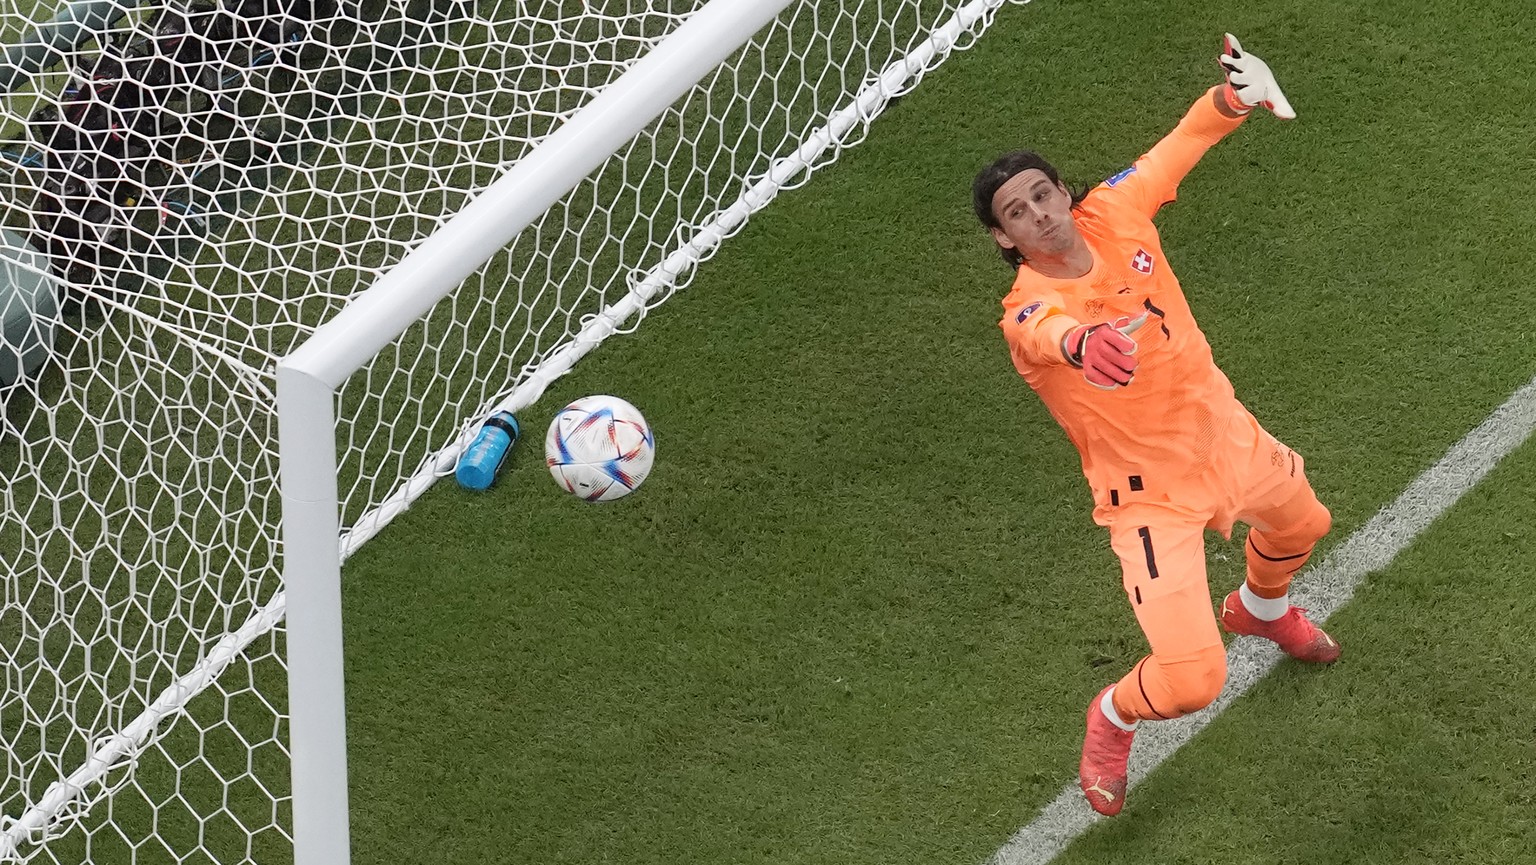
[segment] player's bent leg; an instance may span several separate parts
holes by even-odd
[[[1121,717],[1136,720],[1168,720],[1190,714],[1210,704],[1220,693],[1225,683],[1227,672],[1225,648],[1218,643],[1189,654],[1169,658],[1153,654],[1144,658],[1117,684],[1114,694],[1115,706]]]
[[[1316,545],[1331,529],[1331,514],[1306,488],[1302,501],[1287,509],[1288,513],[1265,515],[1275,522],[1259,523],[1264,528],[1250,528],[1245,546],[1248,586],[1258,597],[1277,598],[1286,595],[1292,578],[1308,561]]]
[[[1121,561],[1125,592],[1152,649],[1152,656],[1138,663],[1130,675],[1100,693],[1088,707],[1086,732],[1080,765],[1080,786],[1090,806],[1107,816],[1118,813],[1124,805],[1127,783],[1127,767],[1136,721],[1174,717],[1208,704],[1219,693],[1225,678],[1225,652],[1212,610],[1206,578],[1202,524],[1153,507],[1128,507],[1118,513],[1116,522],[1110,526],[1111,543]]]
[[[1128,779],[1127,767],[1137,721],[1153,719],[1163,720],[1194,712],[1215,700],[1224,685],[1226,674],[1225,651],[1219,643],[1183,657],[1162,658],[1152,655],[1142,659],[1124,679],[1100,692],[1088,706],[1085,738],[1080,763],[1080,787],[1091,807],[1105,815],[1117,815],[1124,805]]]
[[[1188,714],[1210,703],[1220,692],[1226,677],[1225,648],[1213,613],[1205,569],[1203,531],[1199,526],[1154,525],[1141,539],[1150,538],[1157,562],[1168,561],[1167,567],[1157,567],[1156,576],[1134,555],[1121,557],[1129,600],[1152,651],[1120,681],[1114,696],[1115,704],[1128,720],[1164,720]],[[1124,546],[1111,540],[1117,551]]]
[[[1246,459],[1241,459],[1225,482],[1236,510],[1235,517],[1251,526],[1245,545],[1248,589],[1257,597],[1276,599],[1286,595],[1293,575],[1304,566],[1316,544],[1331,529],[1331,515],[1312,490],[1302,456],[1270,435],[1250,415],[1233,424],[1233,430],[1245,439],[1234,446],[1247,448]]]
[[[1317,543],[1331,529],[1331,514],[1316,498],[1303,473],[1297,472],[1255,496],[1243,518],[1252,525],[1246,543],[1247,575],[1243,585],[1224,599],[1220,619],[1223,629],[1233,634],[1258,636],[1274,641],[1287,655],[1312,663],[1333,663],[1340,655],[1340,647],[1335,640],[1306,617],[1305,610],[1290,605],[1288,591],[1293,576],[1307,563]]]

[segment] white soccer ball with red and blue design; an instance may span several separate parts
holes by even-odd
[[[627,495],[642,483],[652,468],[655,446],[653,433],[641,413],[630,403],[614,396],[598,395],[578,399],[560,411],[550,424],[545,441],[546,461],[555,480],[567,491],[588,501],[608,501]]]

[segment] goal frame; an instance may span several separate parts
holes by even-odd
[[[288,669],[294,865],[346,865],[350,862],[340,570],[342,558],[336,448],[336,400],[341,385],[662,112],[790,5],[791,0],[714,0],[698,11],[551,135],[276,366]]]
[[[4,571],[7,687],[0,704],[9,781],[0,792],[0,862],[182,859],[348,865],[351,845],[340,566],[452,469],[488,414],[525,411],[582,358],[674,295],[753,215],[864,140],[875,118],[953,53],[971,47],[1010,0],[905,0],[825,4],[809,0],[686,0],[575,7],[560,0],[502,5],[493,12],[440,0],[69,0],[44,24],[15,4],[0,10],[29,34],[4,50],[0,87],[16,137],[0,157],[16,227],[51,253],[28,272],[64,275],[69,306],[33,314],[63,337],[30,377],[0,384],[18,457],[8,463],[0,535],[20,552]]]

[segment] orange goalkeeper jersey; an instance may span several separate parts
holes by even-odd
[[[1072,215],[1094,258],[1091,270],[1081,278],[1061,279],[1044,276],[1023,265],[1004,303],[1001,324],[1016,368],[1038,394],[1079,451],[1096,500],[1096,519],[1103,523],[1103,508],[1132,493],[1199,507],[1200,501],[1186,501],[1182,494],[1208,487],[1200,477],[1211,463],[1213,448],[1233,419],[1247,413],[1218,367],[1164,254],[1152,218],[1162,205],[1175,199],[1178,183],[1212,144],[1237,127],[1244,117],[1229,114],[1218,86],[1196,102],[1176,128],[1130,167],[1092,190]],[[1071,327],[1149,313],[1146,324],[1134,334],[1139,364],[1131,385],[1107,391],[1094,387],[1064,357],[1061,342]]]

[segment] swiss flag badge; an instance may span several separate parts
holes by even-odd
[[[1150,274],[1154,270],[1154,257],[1143,248],[1139,248],[1137,252],[1131,260],[1130,265],[1132,269],[1141,274],[1146,275]]]

